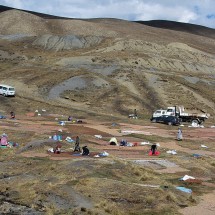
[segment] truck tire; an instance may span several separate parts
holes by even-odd
[[[156,119],[152,119],[151,123],[152,121],[152,123],[156,123]]]
[[[173,123],[172,122],[168,122],[168,125],[172,125]]]
[[[6,95],[7,94],[3,93],[3,96],[6,97]]]
[[[190,122],[193,124],[195,124],[199,125],[200,123],[198,119],[194,119]]]

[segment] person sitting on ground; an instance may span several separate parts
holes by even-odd
[[[152,155],[155,155],[156,149],[157,151],[157,147],[156,143],[153,143],[151,146]]]
[[[10,113],[11,117],[11,119],[15,119],[15,114],[12,110]]]
[[[123,139],[122,139],[120,143],[120,146],[127,146],[127,141]]]
[[[82,156],[86,156],[89,155],[89,148],[88,150],[87,146],[83,146],[85,147],[82,147]]]
[[[57,145],[54,150],[54,153],[59,154],[61,153],[61,147],[62,147],[61,143],[57,143]]]
[[[0,139],[0,145],[6,147],[11,147],[11,146],[8,142],[8,138],[6,134],[3,134]]]
[[[74,153],[76,151],[80,152],[81,151],[80,147],[79,143],[80,145],[80,140],[79,136],[76,136],[76,140],[75,144]]]

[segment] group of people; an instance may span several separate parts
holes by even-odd
[[[83,146],[82,149],[82,151],[80,145],[80,140],[79,136],[76,136],[75,146],[73,152],[79,152],[84,156],[86,156],[90,154],[90,152],[87,146]],[[54,150],[54,153],[59,154],[61,153],[62,144],[59,142],[58,141],[57,145]]]
[[[177,137],[175,138],[179,141],[182,141],[183,137],[182,132],[182,130],[179,126],[177,133]],[[154,142],[151,146],[151,150],[150,150],[152,155],[156,155],[157,149],[157,144],[155,143]]]
[[[82,154],[83,156],[88,155],[90,154],[89,150],[87,146],[83,146],[81,149],[80,144],[80,140],[79,136],[76,136],[75,144],[73,152],[78,152]],[[157,155],[160,153],[157,150],[157,145],[158,144],[154,143],[151,145],[150,154],[151,155]],[[183,139],[182,134],[182,130],[179,126],[177,134],[177,138],[175,138],[179,141],[181,141]],[[59,142],[54,150],[54,153],[58,153],[58,155],[61,151],[62,144],[60,143]],[[127,140],[122,139],[120,143],[120,146],[127,146]],[[72,120],[69,116],[70,119],[67,120]]]
[[[90,151],[89,153],[89,150],[87,146],[83,146],[81,151],[80,144],[80,140],[79,136],[76,136],[76,140],[74,150],[74,152],[78,151],[76,152],[81,152],[81,153],[83,156],[88,155],[89,155]]]

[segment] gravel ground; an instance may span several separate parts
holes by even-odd
[[[96,78],[94,79],[88,78],[84,76],[75,76],[77,77],[73,77],[55,86],[50,90],[48,95],[48,99],[57,99],[64,91],[69,90],[71,91],[81,89],[86,89],[91,87],[94,88],[103,86],[108,87],[109,85],[109,83],[103,79],[101,78]]]
[[[161,166],[169,168],[167,167],[177,167],[179,166],[174,163],[167,160],[159,160],[161,159],[157,160],[153,159],[151,160],[135,160],[133,161],[134,163],[146,166],[150,166],[151,163],[155,163]]]

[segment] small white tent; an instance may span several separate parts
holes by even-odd
[[[112,137],[109,142],[111,146],[112,145],[118,145],[117,139],[114,137]]]

